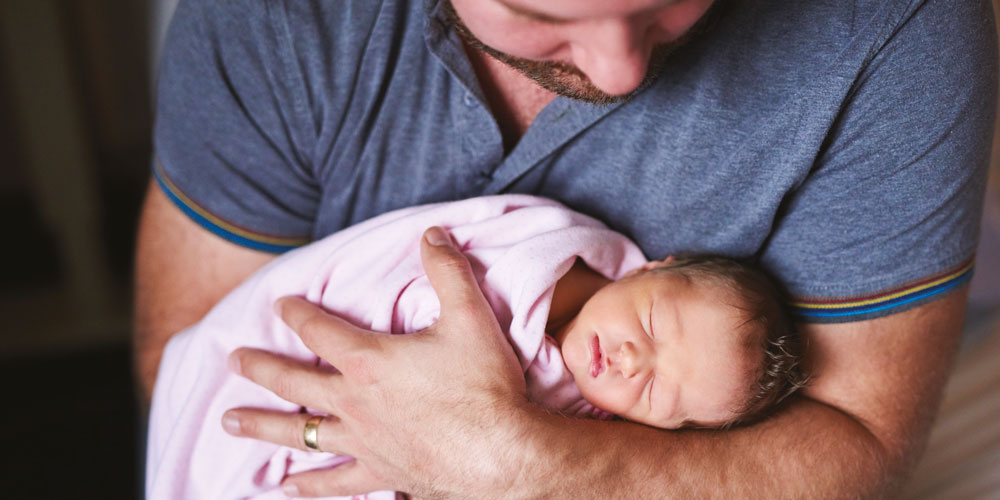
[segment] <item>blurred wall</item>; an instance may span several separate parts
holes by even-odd
[[[152,114],[149,94],[148,5],[132,0],[3,0],[0,4],[0,116],[0,221],[10,243],[0,246],[0,314],[12,325],[0,334],[0,347],[5,353],[51,349],[124,340],[128,335],[129,297],[132,239],[140,197],[148,174]]]
[[[980,319],[988,319],[998,314],[997,310],[1000,309],[1000,105],[998,105],[998,125],[994,132],[993,153],[987,187],[987,195],[981,228],[980,244],[977,253],[976,273],[970,286],[970,310],[973,314],[970,319],[974,322]],[[1000,12],[1000,0],[993,0],[994,13]],[[997,31],[1000,38],[1000,22],[998,22]]]

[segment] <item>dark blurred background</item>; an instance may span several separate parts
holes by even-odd
[[[0,223],[6,243],[0,245],[0,385],[8,402],[0,415],[0,440],[4,447],[0,478],[3,498],[138,498],[140,421],[135,401],[129,354],[132,248],[139,207],[149,174],[152,116],[151,86],[153,61],[161,20],[153,15],[164,8],[151,0],[0,0]]]
[[[141,492],[142,416],[137,412],[129,355],[132,253],[139,206],[149,175],[152,117],[152,85],[158,42],[175,0],[0,0],[0,227],[6,235],[0,248],[0,385],[8,401],[0,415],[0,438],[4,457],[0,472],[3,498],[138,498]],[[1000,433],[994,417],[1000,413],[1000,376],[995,364],[1000,354],[1000,184],[994,169],[965,343],[957,375],[942,417],[959,422],[934,434],[928,460],[904,496],[915,498],[947,498],[971,484],[981,493],[1000,496]],[[993,374],[994,385],[977,374],[963,387],[963,372]]]

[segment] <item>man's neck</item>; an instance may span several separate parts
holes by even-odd
[[[589,268],[581,259],[577,258],[571,269],[557,282],[551,303],[546,329],[547,333],[553,336],[560,345],[562,344],[561,332],[568,323],[577,315],[584,304],[589,299],[600,289],[612,281]]]
[[[557,95],[542,88],[529,78],[512,68],[482,52],[470,47],[463,42],[463,46],[486,98],[490,109],[501,130],[505,152],[509,153],[524,134],[538,113]]]

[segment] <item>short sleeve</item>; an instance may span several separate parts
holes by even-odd
[[[892,22],[857,79],[808,179],[787,199],[762,256],[762,263],[783,281],[793,297],[793,311],[805,322],[848,322],[894,314],[947,295],[970,279],[978,234],[996,105],[997,71],[996,36],[991,6],[987,0],[928,0],[909,7]]]
[[[306,95],[287,33],[281,2],[253,0],[181,0],[168,31],[158,82],[154,144],[154,177],[170,199],[196,222],[223,238],[254,249],[279,253],[310,241],[320,193],[312,168],[315,133],[310,121]]]

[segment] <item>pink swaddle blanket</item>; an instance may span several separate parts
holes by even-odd
[[[300,295],[364,328],[397,334],[415,332],[434,323],[440,305],[424,274],[419,255],[419,241],[425,229],[436,224],[448,230],[470,261],[485,295],[514,348],[524,370],[530,398],[543,405],[576,416],[607,416],[582,399],[552,339],[544,335],[553,288],[578,256],[593,269],[614,280],[646,261],[635,244],[594,219],[574,212],[553,201],[525,195],[503,195],[408,208],[381,215],[286,254],[264,267],[223,299],[199,323],[175,335],[165,348],[154,393],[149,432],[146,487],[149,500],[170,499],[285,498],[278,486],[287,474],[338,465],[351,458],[323,453],[312,453],[225,434],[220,423],[223,412],[239,405],[296,412],[301,409],[227,370],[228,353],[242,346],[257,347],[314,363],[318,359],[272,311],[273,302],[284,295]],[[395,498],[394,492],[375,492],[367,498]]]

